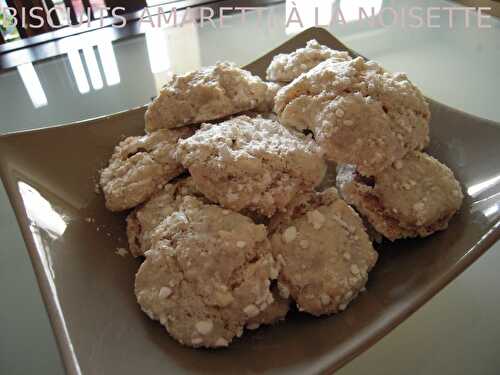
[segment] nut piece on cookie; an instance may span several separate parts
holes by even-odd
[[[306,47],[298,49],[290,54],[279,54],[275,56],[267,69],[267,74],[266,79],[272,81],[287,83],[292,81],[303,73],[308,71],[320,63],[328,59],[332,59],[339,62],[342,61],[352,60],[347,52],[334,50],[320,44],[314,39],[307,42]]]
[[[150,132],[163,128],[174,128],[192,124],[196,124],[222,118],[237,113],[253,109],[259,106],[266,96],[267,86],[259,77],[253,75],[249,72],[236,67],[233,63],[222,62],[210,67],[205,68],[183,75],[174,76],[162,89],[159,95],[150,105],[145,115],[146,131]]]
[[[371,243],[360,218],[355,211],[339,198],[335,189],[332,188],[321,193],[311,193],[301,197],[300,201],[287,212],[276,216],[275,230],[271,238],[272,251],[277,261],[281,263],[282,269],[278,279],[279,290],[291,296],[296,302],[300,311],[304,311],[317,316],[325,314],[336,313],[345,309],[364,287],[368,278],[368,273],[374,266],[378,256]]]
[[[169,130],[164,129],[142,136],[128,137],[117,145],[110,159],[109,164],[100,174],[100,185],[103,191],[107,208],[112,211],[121,211],[134,207],[147,200],[158,191],[169,181],[183,172],[185,168],[173,158],[178,139],[189,137],[194,133],[194,129],[190,127],[180,129]]]
[[[190,172],[198,189],[211,200],[235,211],[248,210],[269,217],[277,211],[283,210],[299,192],[310,190],[320,183],[324,175],[326,167],[318,148],[313,141],[303,135],[289,130],[275,121],[257,117],[240,116],[218,124],[204,124],[191,138],[180,141],[177,150],[177,158]]]
[[[202,200],[204,199],[201,194],[194,185],[194,181],[190,176],[165,185],[163,189],[157,193],[148,201],[142,205],[134,209],[127,217],[127,235],[131,254],[135,257],[142,256],[151,246],[150,236],[152,231],[167,217],[178,209],[183,197],[188,196],[195,196]]]
[[[195,347],[223,347],[242,334],[245,323],[267,309],[273,298],[270,288],[271,282],[279,274],[279,267],[272,256],[265,226],[253,224],[250,219],[240,214],[212,205],[205,204],[193,197],[185,197],[178,210],[162,222],[154,231],[152,248],[146,252],[146,259],[136,275],[135,288],[136,297],[143,311],[153,319],[158,320],[164,325],[171,336],[184,345]]]
[[[253,330],[258,328],[262,325],[271,325],[276,323],[285,319],[290,307],[290,301],[289,296],[285,296],[278,290],[276,286],[272,286],[271,289],[273,299],[265,310],[261,311],[258,315],[248,320],[245,327],[248,329]]]
[[[429,129],[428,124],[430,117],[428,105],[420,92],[408,79],[404,74],[393,74],[386,72],[377,64],[371,61],[365,62],[361,57],[350,61],[342,62],[327,60],[279,90],[275,99],[275,111],[283,125],[300,130],[308,129],[312,131],[316,140],[325,153],[327,158],[338,163],[355,164],[360,174],[371,176],[381,171],[412,150],[421,150],[429,143]]]
[[[364,178],[358,174],[353,166],[340,166],[337,178],[337,184],[343,197],[358,210],[376,230],[391,241],[401,238],[414,237],[425,237],[437,231],[446,229],[451,218],[459,209],[463,200],[463,196],[460,185],[449,168],[425,153],[415,151],[408,153],[405,157],[370,179]]]

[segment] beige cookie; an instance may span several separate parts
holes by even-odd
[[[264,97],[260,104],[255,108],[255,112],[260,113],[267,114],[272,112],[274,107],[274,100],[278,91],[282,88],[282,85],[272,82],[265,82],[267,86],[267,89]]]
[[[161,223],[154,231],[152,249],[146,252],[146,259],[136,275],[135,292],[142,310],[153,319],[158,320],[164,325],[171,336],[184,345],[195,347],[226,347],[234,338],[240,336],[246,323],[266,309],[274,300],[270,288],[271,281],[277,278],[279,267],[271,255],[265,226],[253,224],[246,216],[212,205],[207,205],[192,197],[185,197],[178,210]]]
[[[194,132],[194,128],[186,127],[181,129],[168,130],[164,129],[142,136],[129,137],[117,145],[106,168],[101,171],[100,178],[100,185],[103,191],[107,208],[112,211],[119,211],[131,208],[149,199],[152,195],[160,190],[169,181],[184,171],[182,165],[175,160],[174,155],[178,139],[190,137]]]
[[[163,87],[159,95],[150,105],[145,115],[146,131],[150,132],[163,128],[174,128],[222,118],[237,113],[253,109],[259,106],[266,99],[267,85],[258,77],[253,75],[249,72],[236,67],[233,63],[222,62],[210,67],[205,68],[183,75],[176,76]]]
[[[283,267],[277,282],[282,295],[288,295],[297,302],[298,309],[317,316],[343,311],[365,286],[368,279],[368,273],[374,266],[378,257],[370,241],[360,218],[352,208],[339,198],[335,189],[332,188],[321,193],[311,193],[300,198],[300,202],[287,213],[275,218],[278,224],[271,238],[272,252]]]
[[[313,141],[301,134],[293,132],[282,126],[278,122],[258,117],[239,116],[219,124],[204,124],[191,138],[178,142],[177,158],[190,172],[198,189],[211,200],[236,211],[249,210],[268,217],[281,210],[298,194],[305,190],[310,190],[320,183],[324,175],[326,167],[318,148]]]
[[[283,125],[301,130],[307,129],[311,130],[328,159],[336,162],[356,165],[361,174],[369,176],[376,174],[412,150],[422,150],[428,143],[429,137],[428,123],[430,118],[429,108],[423,96],[404,74],[393,74],[386,72],[377,64],[371,61],[365,62],[361,57],[350,61],[342,62],[327,60],[301,76],[287,86],[280,89],[275,98],[275,111]]]
[[[295,51],[289,54],[279,54],[275,56],[267,69],[267,75],[266,79],[272,81],[287,83],[292,81],[303,73],[308,71],[320,63],[328,59],[332,59],[335,61],[343,61],[352,60],[347,52],[334,50],[320,44],[314,39],[307,42],[306,46]]]
[[[357,209],[380,234],[393,241],[400,238],[421,236],[425,237],[439,230],[446,229],[451,218],[461,206],[463,196],[460,185],[450,169],[432,157],[424,153],[415,151],[407,154],[404,159],[397,161],[385,170],[370,179],[362,178],[352,167],[346,166],[340,168],[338,176],[338,186],[345,199]]]
[[[277,115],[273,112],[274,106],[274,99],[277,93],[282,86],[280,84],[273,82],[265,82],[267,88],[263,98],[258,106],[253,109],[246,111],[241,112],[222,119],[221,118],[219,122],[244,115],[251,117],[256,117],[260,116],[266,119],[271,119],[277,121]]]
[[[151,247],[151,243],[150,236],[152,231],[167,217],[178,209],[183,197],[188,195],[198,197],[202,200],[204,199],[194,185],[194,182],[190,176],[165,185],[163,189],[157,193],[147,202],[133,210],[127,217],[127,235],[131,254],[136,257],[141,256]]]

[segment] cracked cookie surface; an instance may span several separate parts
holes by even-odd
[[[297,304],[300,311],[304,311],[317,316],[343,311],[365,286],[369,272],[375,264],[378,256],[371,243],[360,218],[357,213],[340,198],[333,187],[320,193],[313,192],[302,196],[291,207],[287,213],[277,215],[272,221],[273,233],[271,237],[272,252],[282,268],[278,280],[278,287],[284,296],[289,295]]]
[[[361,57],[350,61],[342,62],[327,60],[299,77],[290,84],[279,90],[275,99],[275,111],[283,125],[301,130],[308,129],[312,131],[316,140],[323,150],[327,158],[338,163],[355,164],[361,174],[369,176],[376,174],[410,151],[423,149],[429,143],[429,130],[428,125],[430,114],[428,106],[423,96],[403,73],[392,74],[385,71],[377,64],[371,61],[365,62]]]
[[[147,132],[151,132],[157,129],[182,127],[191,124],[196,124],[222,118],[237,113],[254,109],[263,103],[266,97],[268,86],[258,77],[245,70],[238,68],[232,63],[222,62],[210,67],[202,68],[196,71],[182,75],[176,75],[163,87],[159,95],[149,106],[145,115],[145,127]]]
[[[158,320],[164,325],[171,336],[184,345],[195,347],[226,347],[234,338],[240,336],[246,323],[266,309],[274,300],[270,289],[271,281],[277,278],[279,269],[271,254],[265,226],[255,224],[248,218],[240,214],[212,205],[205,204],[193,197],[185,197],[178,210],[168,217],[154,231],[152,249],[146,252],[146,259],[136,275],[135,292],[142,310],[153,319]]]
[[[174,156],[178,140],[190,136],[194,133],[194,129],[190,127],[172,130],[164,129],[142,136],[128,137],[116,146],[107,167],[100,172],[100,185],[104,194],[106,206],[110,211],[122,211],[136,206],[148,200],[152,195],[160,190],[169,181],[182,173],[184,169],[181,164],[177,162]]]
[[[308,71],[322,62],[328,59],[332,59],[337,62],[351,60],[351,58],[347,52],[334,50],[319,43],[313,39],[307,42],[306,46],[295,51],[289,54],[279,54],[275,56],[266,71],[266,79],[272,81],[284,83],[288,83],[292,81],[303,73]]]
[[[142,205],[134,209],[127,217],[127,234],[130,252],[135,257],[143,255],[151,246],[151,233],[164,219],[177,210],[184,196],[195,196],[202,200],[204,199],[199,191],[197,190],[191,177],[186,177],[174,182],[166,184],[162,190],[154,195],[151,199]]]
[[[341,193],[348,203],[352,204],[369,222],[377,231],[387,238],[393,241],[400,238],[415,237],[425,237],[437,231],[446,229],[451,218],[460,208],[463,198],[463,194],[459,183],[450,169],[434,158],[424,153],[415,151],[409,153],[401,160],[396,161],[389,167],[369,180],[360,177],[353,166],[344,166],[340,168],[337,178],[337,184]]]
[[[190,172],[198,189],[211,200],[236,211],[249,210],[268,217],[281,210],[300,192],[310,190],[320,183],[324,175],[326,167],[318,148],[313,141],[301,134],[291,131],[275,121],[258,117],[239,116],[219,124],[204,124],[191,138],[179,141],[177,152],[177,158]]]
[[[274,82],[265,82],[267,86],[267,89],[264,97],[259,106],[255,108],[255,112],[264,114],[268,114],[272,112],[274,108],[274,101],[278,91],[282,88],[282,85]]]

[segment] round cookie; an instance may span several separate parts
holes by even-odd
[[[186,177],[165,185],[163,189],[157,193],[148,201],[142,205],[134,209],[127,217],[127,234],[130,252],[135,257],[142,256],[151,246],[151,242],[150,237],[151,233],[161,221],[178,209],[183,197],[188,195],[198,197],[203,200],[201,193],[197,190],[191,177]]]
[[[227,346],[234,337],[240,336],[247,321],[266,309],[274,300],[270,288],[271,281],[277,278],[279,267],[272,257],[266,229],[263,225],[255,225],[246,216],[212,205],[207,205],[192,197],[185,197],[178,210],[162,222],[154,231],[152,238],[153,247],[145,253],[146,259],[136,275],[135,292],[142,310],[152,318],[158,320],[164,325],[171,336],[184,345],[195,347],[216,347]]]
[[[369,176],[374,175],[404,156],[409,150],[421,150],[428,144],[429,138],[428,124],[430,117],[429,108],[423,96],[404,74],[393,74],[386,72],[377,64],[371,61],[365,62],[361,57],[347,62],[325,61],[280,90],[275,99],[275,111],[283,125],[301,130],[308,129],[312,131],[316,140],[323,150],[327,158],[338,163],[355,164],[361,174]]]
[[[328,59],[332,59],[336,61],[343,61],[352,60],[347,52],[334,50],[320,44],[314,39],[308,41],[304,48],[300,48],[289,54],[279,54],[275,56],[267,69],[266,76],[267,80],[284,83],[288,83],[292,81],[303,73],[308,71],[320,63]]]
[[[190,172],[198,189],[211,200],[235,211],[249,210],[268,217],[283,209],[300,192],[310,190],[320,183],[324,175],[326,167],[318,148],[312,140],[300,134],[290,131],[275,121],[258,117],[240,116],[218,124],[204,124],[191,138],[178,142],[177,158]]]
[[[339,198],[335,189],[331,188],[321,193],[311,193],[302,197],[287,213],[273,219],[274,232],[271,238],[272,251],[277,261],[281,263],[282,269],[278,279],[278,287],[284,296],[288,295],[295,300],[300,311],[304,311],[317,316],[325,314],[335,313],[345,309],[364,287],[368,278],[368,273],[374,266],[378,256],[373,248],[360,218],[351,207]]]
[[[163,128],[174,128],[192,124],[196,124],[226,117],[233,114],[253,109],[260,105],[265,100],[268,87],[260,78],[227,62],[220,62],[215,65],[182,75],[176,75],[163,87],[159,95],[149,106],[145,114],[145,126],[147,133]]]
[[[194,132],[194,128],[186,127],[181,129],[169,130],[165,129],[142,136],[128,137],[117,145],[110,159],[108,166],[100,172],[100,185],[104,194],[106,206],[110,211],[120,211],[128,209],[148,200],[152,195],[160,190],[169,181],[182,173],[184,169],[181,164],[177,162],[174,155],[178,139],[190,137]]]
[[[345,166],[339,169],[337,181],[340,191],[344,198],[357,209],[376,230],[391,241],[401,238],[427,236],[437,231],[446,229],[451,218],[459,209],[463,200],[463,196],[459,182],[455,178],[451,170],[434,158],[425,153],[414,151],[407,154],[402,160],[398,160],[385,170],[370,179],[362,178],[352,166]]]

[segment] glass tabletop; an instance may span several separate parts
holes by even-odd
[[[155,96],[171,74],[184,72],[225,59],[244,66],[302,30],[319,22],[353,50],[380,63],[390,71],[405,71],[428,97],[475,115],[500,122],[500,109],[497,90],[500,83],[500,20],[485,15],[478,24],[477,14],[464,9],[455,2],[416,0],[391,1],[383,0],[295,0],[246,13],[244,18],[237,14],[214,20],[215,26],[211,22],[159,29],[143,24],[143,34],[116,41],[85,38],[59,56],[45,61],[25,64],[0,74],[0,133],[30,129],[71,122],[114,113],[146,104]],[[496,286],[500,280],[496,271],[500,265],[500,248],[497,244],[472,267],[398,328],[339,372],[344,375],[364,373],[379,374],[420,373],[467,374],[471,373],[492,374],[500,367],[500,359],[496,354],[500,339],[500,305]],[[63,373],[31,266],[3,188],[0,193],[0,234],[4,244],[0,252],[0,294],[4,299],[0,313],[0,373],[18,374],[31,373]],[[333,2],[341,6],[341,20],[326,26]],[[359,5],[376,15],[377,23],[359,19]],[[300,22],[286,22],[295,6],[300,16]],[[418,27],[415,15],[420,15],[424,24]]]

